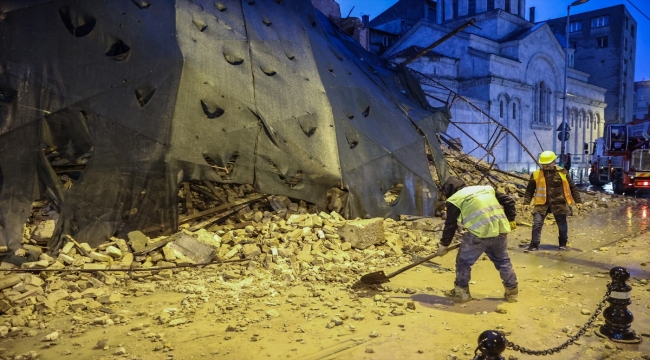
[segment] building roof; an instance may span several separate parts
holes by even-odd
[[[412,45],[402,50],[391,56],[391,58],[402,57],[410,58],[420,53],[424,48],[416,45]],[[431,57],[443,57],[450,58],[452,57],[430,50],[422,56]],[[459,60],[455,58],[451,59]]]

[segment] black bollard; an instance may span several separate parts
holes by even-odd
[[[503,333],[493,330],[487,330],[480,334],[478,338],[478,346],[476,350],[481,352],[475,356],[473,360],[505,360],[501,354],[506,348],[506,339]]]
[[[615,267],[610,270],[610,275],[612,280],[611,287],[611,293],[607,300],[610,304],[603,312],[603,316],[606,324],[601,326],[597,334],[601,336],[606,337],[611,341],[627,343],[638,343],[642,339],[630,328],[635,316],[628,310],[627,306],[631,304],[630,300],[632,287],[625,282],[631,278],[628,270],[622,267]]]

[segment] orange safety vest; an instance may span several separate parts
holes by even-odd
[[[536,190],[534,198],[534,205],[541,205],[546,204],[546,200],[547,194],[545,177],[542,170],[537,170],[533,172],[533,177],[536,183]],[[569,183],[566,174],[566,170],[558,166],[555,166],[562,181],[563,191],[568,205],[576,204],[572,196]]]

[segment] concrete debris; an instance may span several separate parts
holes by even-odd
[[[44,341],[48,342],[49,341],[56,341],[59,337],[59,332],[57,331],[54,332],[49,334],[44,337],[43,340]]]
[[[129,233],[128,234],[129,244],[135,253],[136,252],[143,250],[147,245],[149,238],[144,234],[140,231],[133,231]]]
[[[49,240],[52,236],[54,232],[57,223],[53,220],[46,220],[40,222],[34,229],[30,237],[38,242],[46,241]]]
[[[149,324],[131,325],[142,316],[155,327],[181,329],[197,321],[196,312],[200,306],[208,306],[210,315],[224,322],[220,332],[229,332],[225,339],[255,331],[255,322],[277,327],[276,322],[297,315],[278,307],[278,299],[288,293],[286,302],[303,312],[308,321],[321,318],[320,325],[339,333],[368,331],[372,321],[390,326],[387,316],[408,316],[427,310],[410,299],[374,293],[365,299],[373,309],[343,303],[327,297],[325,285],[348,289],[360,275],[382,269],[396,268],[435,251],[441,236],[444,220],[440,218],[405,217],[399,220],[378,218],[345,220],[337,211],[319,211],[313,206],[281,196],[270,196],[267,202],[249,203],[229,218],[194,231],[188,229],[205,219],[201,218],[182,224],[181,231],[168,237],[149,238],[146,233],[135,231],[128,233],[127,239],[111,238],[109,242],[95,248],[86,243],[76,243],[71,237],[57,253],[47,253],[34,241],[35,227],[44,226],[45,221],[26,227],[25,243],[21,249],[0,248],[0,253],[16,253],[28,260],[20,267],[35,269],[96,269],[93,273],[64,273],[49,271],[34,274],[1,272],[6,262],[0,268],[0,337],[33,336],[46,342],[55,342],[74,337],[67,329],[54,331],[50,321],[55,314],[70,314],[75,331],[85,331],[91,327],[109,328],[116,325],[127,325],[131,333],[153,341],[158,351],[169,352],[173,347],[162,334],[151,330]],[[135,298],[151,294],[159,290],[184,294],[178,303],[131,314],[121,309]],[[497,172],[491,175],[502,190],[521,200],[526,181]],[[583,194],[586,202],[581,213],[587,213],[604,203],[611,207],[627,202],[626,198]],[[450,158],[452,168],[462,171],[470,184],[478,183],[482,175],[473,165],[457,158]],[[230,201],[245,199],[253,190],[241,186],[230,185],[217,188],[219,195]],[[155,269],[191,263],[211,262],[213,258],[238,262],[191,269]],[[289,290],[299,281],[313,292],[309,299],[293,298]],[[257,308],[258,314],[253,320],[244,313],[252,308],[246,299],[265,300],[267,308]],[[202,211],[218,206],[193,193],[195,208]],[[129,347],[129,352],[117,342],[109,354],[135,356],[135,349]],[[508,303],[496,307],[497,314],[511,314],[515,311]],[[519,213],[517,219],[519,224],[532,223],[530,214]],[[108,339],[101,339],[94,348],[108,351]],[[572,273],[557,273],[565,282],[576,281]],[[397,288],[394,293],[415,294],[419,289]],[[334,194],[331,201],[335,209],[339,204],[342,194]],[[613,247],[595,247],[600,252],[615,252]],[[257,341],[265,337],[247,334],[246,339]],[[107,269],[132,269],[128,272],[103,272]],[[378,337],[378,331],[370,331],[369,338]],[[581,314],[590,315],[589,309],[580,308]],[[401,323],[396,329],[406,331]],[[17,356],[28,359],[29,353]],[[384,330],[385,337],[393,331]],[[596,273],[595,278],[607,276]],[[639,281],[639,287],[648,283]]]
[[[210,262],[213,257],[213,248],[208,245],[202,243],[194,237],[181,232],[175,240],[166,245],[177,252],[197,263],[203,263]]]
[[[354,220],[346,222],[338,231],[338,235],[347,242],[354,248],[361,249],[365,249],[377,243],[382,243],[384,240],[384,234],[383,219],[375,218],[377,219],[359,220]]]

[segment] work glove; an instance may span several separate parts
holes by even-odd
[[[530,205],[523,205],[523,211],[525,212],[529,212],[530,210]]]
[[[511,228],[511,230],[515,230],[517,226],[515,221],[510,221],[509,224]]]
[[[437,251],[437,256],[443,256],[448,253],[447,249],[447,246],[441,245],[439,245]]]
[[[584,205],[581,204],[576,204],[576,208],[579,210],[582,210],[582,206]]]

